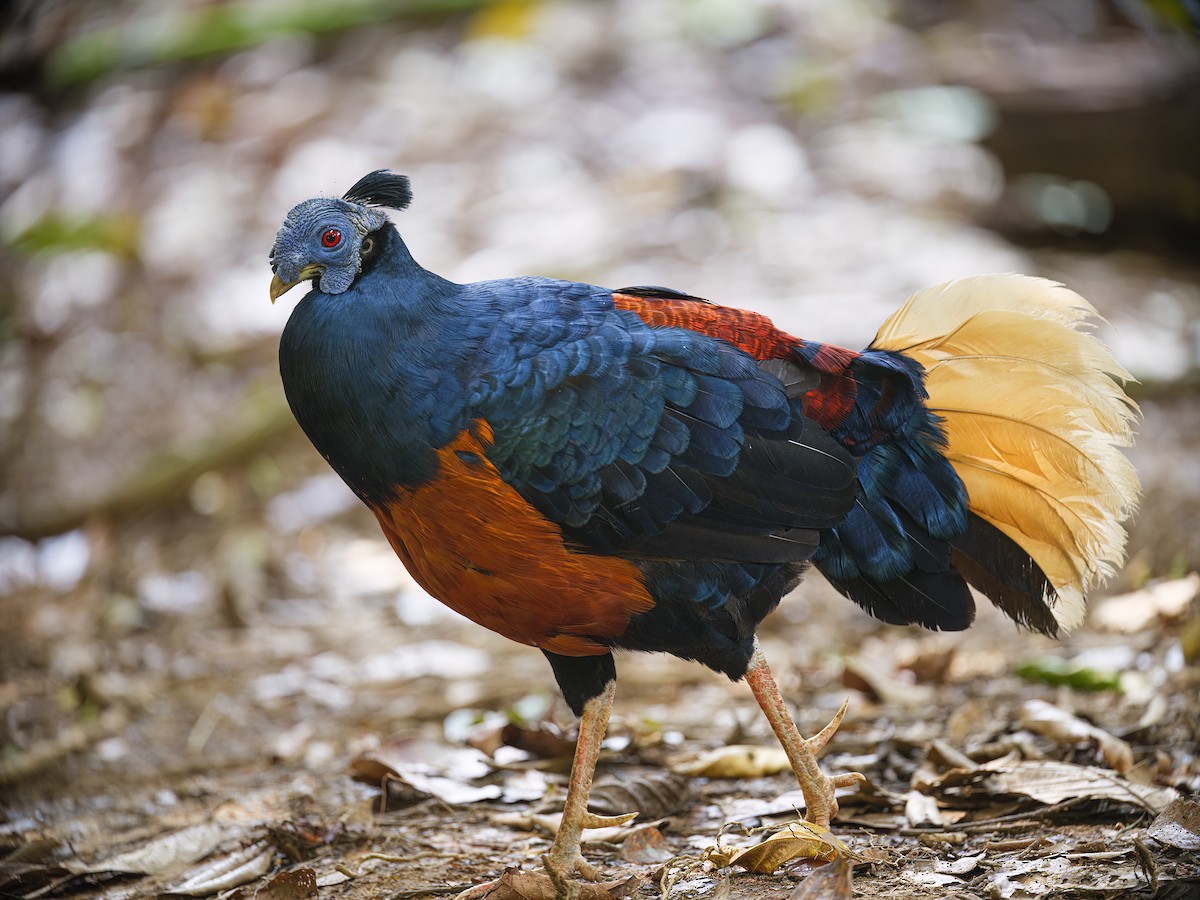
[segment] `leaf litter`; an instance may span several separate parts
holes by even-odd
[[[1177,718],[1183,693],[1173,692],[1157,725],[1139,726],[1142,710],[1125,710],[1119,691],[1111,705],[1092,705],[1090,692],[1028,697],[1029,683],[1010,677],[968,729],[970,741],[870,695],[860,695],[824,764],[831,771],[852,767],[868,772],[869,784],[838,796],[843,809],[830,834],[801,823],[803,802],[763,731],[756,734],[764,743],[703,747],[712,730],[700,727],[682,747],[634,739],[620,751],[606,750],[593,808],[604,814],[641,811],[638,822],[586,835],[589,856],[617,878],[585,890],[599,900],[659,891],[682,898],[727,884],[736,895],[756,894],[755,879],[787,879],[810,896],[845,896],[851,871],[856,887],[898,897],[949,896],[951,891],[1004,898],[1107,896],[1118,890],[1148,890],[1151,867],[1159,889],[1200,883],[1196,804],[1187,797],[1197,786],[1196,760],[1183,745],[1164,740],[1163,728],[1188,726]],[[502,878],[499,896],[550,897],[555,887],[538,869],[558,819],[545,808],[561,800],[565,775],[491,757],[464,742],[449,744],[439,730],[378,741],[347,759],[347,772],[364,782],[353,788],[324,762],[309,770],[298,752],[278,753],[280,741],[319,741],[324,731],[288,725],[264,743],[254,767],[273,786],[243,793],[232,804],[174,803],[156,833],[153,814],[126,835],[109,836],[115,851],[84,856],[89,841],[16,845],[0,865],[0,888],[15,896],[82,895],[112,888],[114,878],[190,897],[240,890],[239,896],[308,896],[308,876],[284,876],[304,869],[320,884],[368,897],[382,884],[404,883],[439,894],[488,880],[514,861],[522,867]],[[956,681],[949,670],[928,677],[927,687],[948,697],[981,689],[975,680]],[[212,787],[190,775],[177,782],[176,794],[203,797]],[[750,842],[728,842],[732,823],[746,827]],[[548,720],[519,726],[541,734],[554,731]],[[917,659],[899,646],[889,664]],[[387,784],[388,802],[381,807],[380,784]],[[828,689],[831,704],[846,688]],[[814,894],[824,879],[835,886]]]

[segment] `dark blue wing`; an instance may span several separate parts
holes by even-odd
[[[494,442],[488,455],[507,481],[582,548],[645,557],[775,562],[806,560],[818,546],[818,531],[841,522],[858,492],[853,457],[813,422],[803,417],[779,379],[730,343],[678,328],[652,328],[632,313],[614,310],[609,292],[583,285],[536,278],[472,285],[488,305],[501,304],[506,310],[481,346],[481,373],[471,406],[492,427]]]

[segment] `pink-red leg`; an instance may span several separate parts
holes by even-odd
[[[836,732],[847,710],[848,700],[828,724],[810,740],[802,737],[789,712],[760,649],[756,648],[745,679],[787,755],[805,798],[807,820],[826,829],[839,810],[834,790],[864,781],[865,777],[861,773],[853,772],[830,777],[821,772],[815,757]]]
[[[581,850],[583,829],[623,824],[634,818],[637,813],[608,817],[595,815],[587,810],[587,803],[602,742],[605,736],[615,694],[615,681],[610,681],[602,693],[586,702],[581,716],[578,739],[567,790],[563,816],[550,851],[542,858],[557,894],[570,893],[570,880],[575,874],[594,881],[599,877],[598,870],[584,859]],[[498,880],[473,887],[459,894],[456,900],[481,900],[499,884]]]
[[[615,694],[615,681],[610,681],[600,695],[592,698],[585,703],[580,722],[578,738],[568,786],[563,815],[551,849],[545,858],[545,866],[561,879],[576,874],[592,880],[598,880],[599,872],[583,858],[581,848],[583,829],[621,824],[633,819],[637,813],[603,818],[587,811],[588,800],[601,745],[605,736]]]

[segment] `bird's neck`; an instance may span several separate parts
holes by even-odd
[[[467,347],[459,340],[464,316],[461,287],[420,268],[389,225],[381,236],[385,243],[347,291],[333,296],[314,289],[295,308],[280,342],[280,365],[285,391],[295,416],[314,445],[359,496],[368,501],[386,498],[397,490],[418,485],[432,477],[436,469],[436,450],[460,431],[465,421],[464,392],[458,381]]]

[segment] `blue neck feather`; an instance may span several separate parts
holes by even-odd
[[[280,346],[280,368],[286,396],[298,422],[316,448],[364,501],[381,502],[394,494],[397,488],[415,486],[434,476],[434,448],[444,445],[467,424],[462,398],[466,395],[452,374],[465,368],[471,343],[462,341],[462,287],[426,271],[414,261],[395,228],[389,224],[373,234],[376,246],[350,290],[332,296],[314,288],[296,306],[283,333]]]

